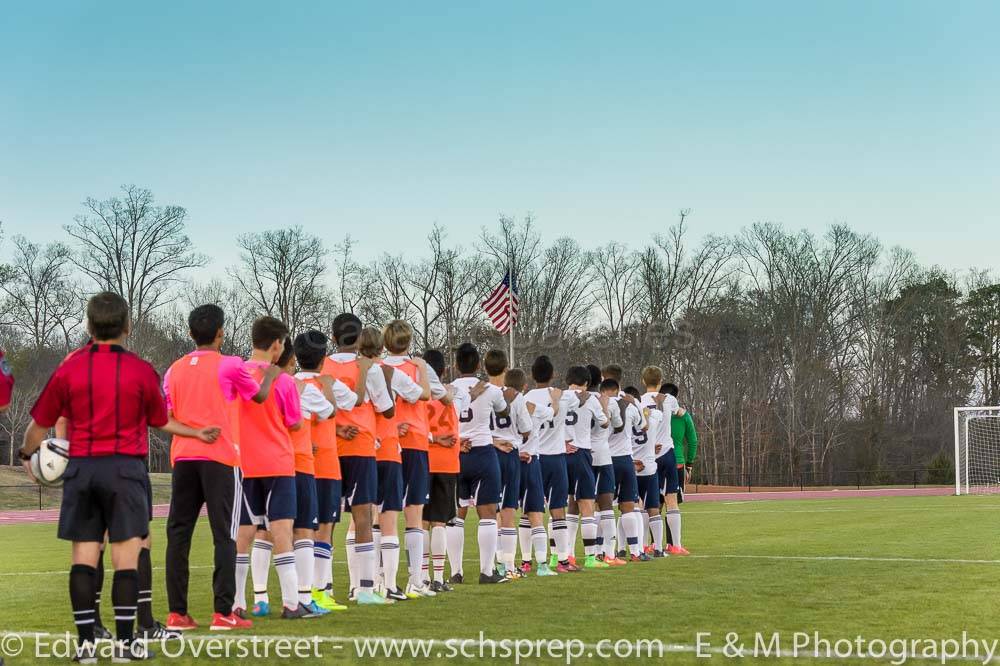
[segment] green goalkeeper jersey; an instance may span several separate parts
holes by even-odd
[[[683,416],[672,416],[671,423],[671,435],[674,445],[677,465],[692,465],[697,457],[698,440],[691,412],[687,411]]]

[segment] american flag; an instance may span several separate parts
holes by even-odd
[[[517,320],[518,308],[518,302],[516,282],[512,280],[509,270],[502,281],[482,303],[483,309],[495,328],[502,334],[508,333]]]

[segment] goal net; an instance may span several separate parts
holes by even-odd
[[[1000,494],[1000,406],[994,407],[976,407],[956,408],[954,425],[955,435],[956,494]]]

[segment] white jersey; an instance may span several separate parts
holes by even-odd
[[[656,429],[650,427],[649,432],[654,444],[662,447],[656,457],[664,455],[674,448],[671,431],[671,416],[681,409],[675,397],[666,394],[661,406],[656,404],[656,398],[659,394],[655,392],[648,392],[642,395],[641,403],[644,408],[648,408],[652,411],[659,411],[664,418],[660,420]]]
[[[608,400],[609,422],[608,427],[602,427],[596,423],[592,423],[591,432],[592,458],[594,467],[612,465],[609,439],[614,429],[622,428],[623,423],[620,410],[615,399]]]
[[[647,426],[641,410],[634,404],[627,404],[624,415],[622,431],[617,433],[613,432],[609,433],[609,444],[611,457],[624,456],[631,456],[633,438],[638,436]],[[620,413],[621,396],[610,405],[613,411]]]
[[[539,431],[537,454],[542,455],[557,455],[566,453],[565,416],[568,411],[579,406],[579,400],[576,394],[570,391],[564,391],[556,414],[547,421],[542,422]],[[528,392],[525,396],[526,400],[538,406],[552,407],[550,394],[548,388],[537,388]]]
[[[492,385],[487,385],[483,393],[477,398],[468,402],[459,414],[459,430],[460,438],[470,440],[472,447],[492,446],[493,442],[490,426],[490,420],[495,412],[502,412],[508,407],[500,388]],[[476,377],[461,377],[452,383],[462,392],[469,394],[471,390],[479,381]]]
[[[349,410],[354,408],[357,403],[357,394],[340,380],[334,379],[332,389],[336,402],[336,408],[339,410]],[[300,372],[295,375],[295,379],[304,380],[319,377],[319,373],[311,372]],[[306,409],[304,401],[302,409]],[[317,390],[323,398],[322,393]]]
[[[509,414],[503,417],[499,416],[491,416],[490,425],[493,437],[510,443],[516,448],[520,447],[524,441],[523,435],[530,435],[533,429],[532,418],[528,412],[526,400],[522,394],[518,394],[509,404]]]
[[[595,422],[598,427],[608,423],[608,418],[595,394],[590,394],[586,401],[581,405],[566,412],[566,437],[568,441],[572,441],[574,446],[580,449],[592,449],[591,430]]]
[[[530,415],[532,429],[527,441],[520,445],[519,450],[535,457],[539,452],[540,436],[543,425],[554,419],[555,413],[553,408],[548,405],[538,405],[533,403],[534,408]],[[528,400],[525,397],[525,408],[527,409]]]
[[[656,473],[657,469],[655,449],[655,440],[651,433],[655,432],[663,420],[663,414],[656,408],[643,407],[643,414],[648,424],[648,431],[640,431],[638,435],[633,435],[632,440],[633,447],[632,456],[634,460],[642,462],[644,467],[642,471],[637,471],[637,476],[648,476]]]

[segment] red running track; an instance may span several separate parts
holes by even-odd
[[[923,496],[938,496],[953,495],[954,489],[950,487],[923,487],[919,488],[899,488],[804,490],[717,492],[685,493],[685,502],[719,501],[797,500],[873,497]],[[47,523],[58,522],[59,509],[34,510],[0,511],[0,524]],[[153,506],[153,518],[166,518],[169,507],[168,503]],[[202,515],[206,515],[203,508]]]

